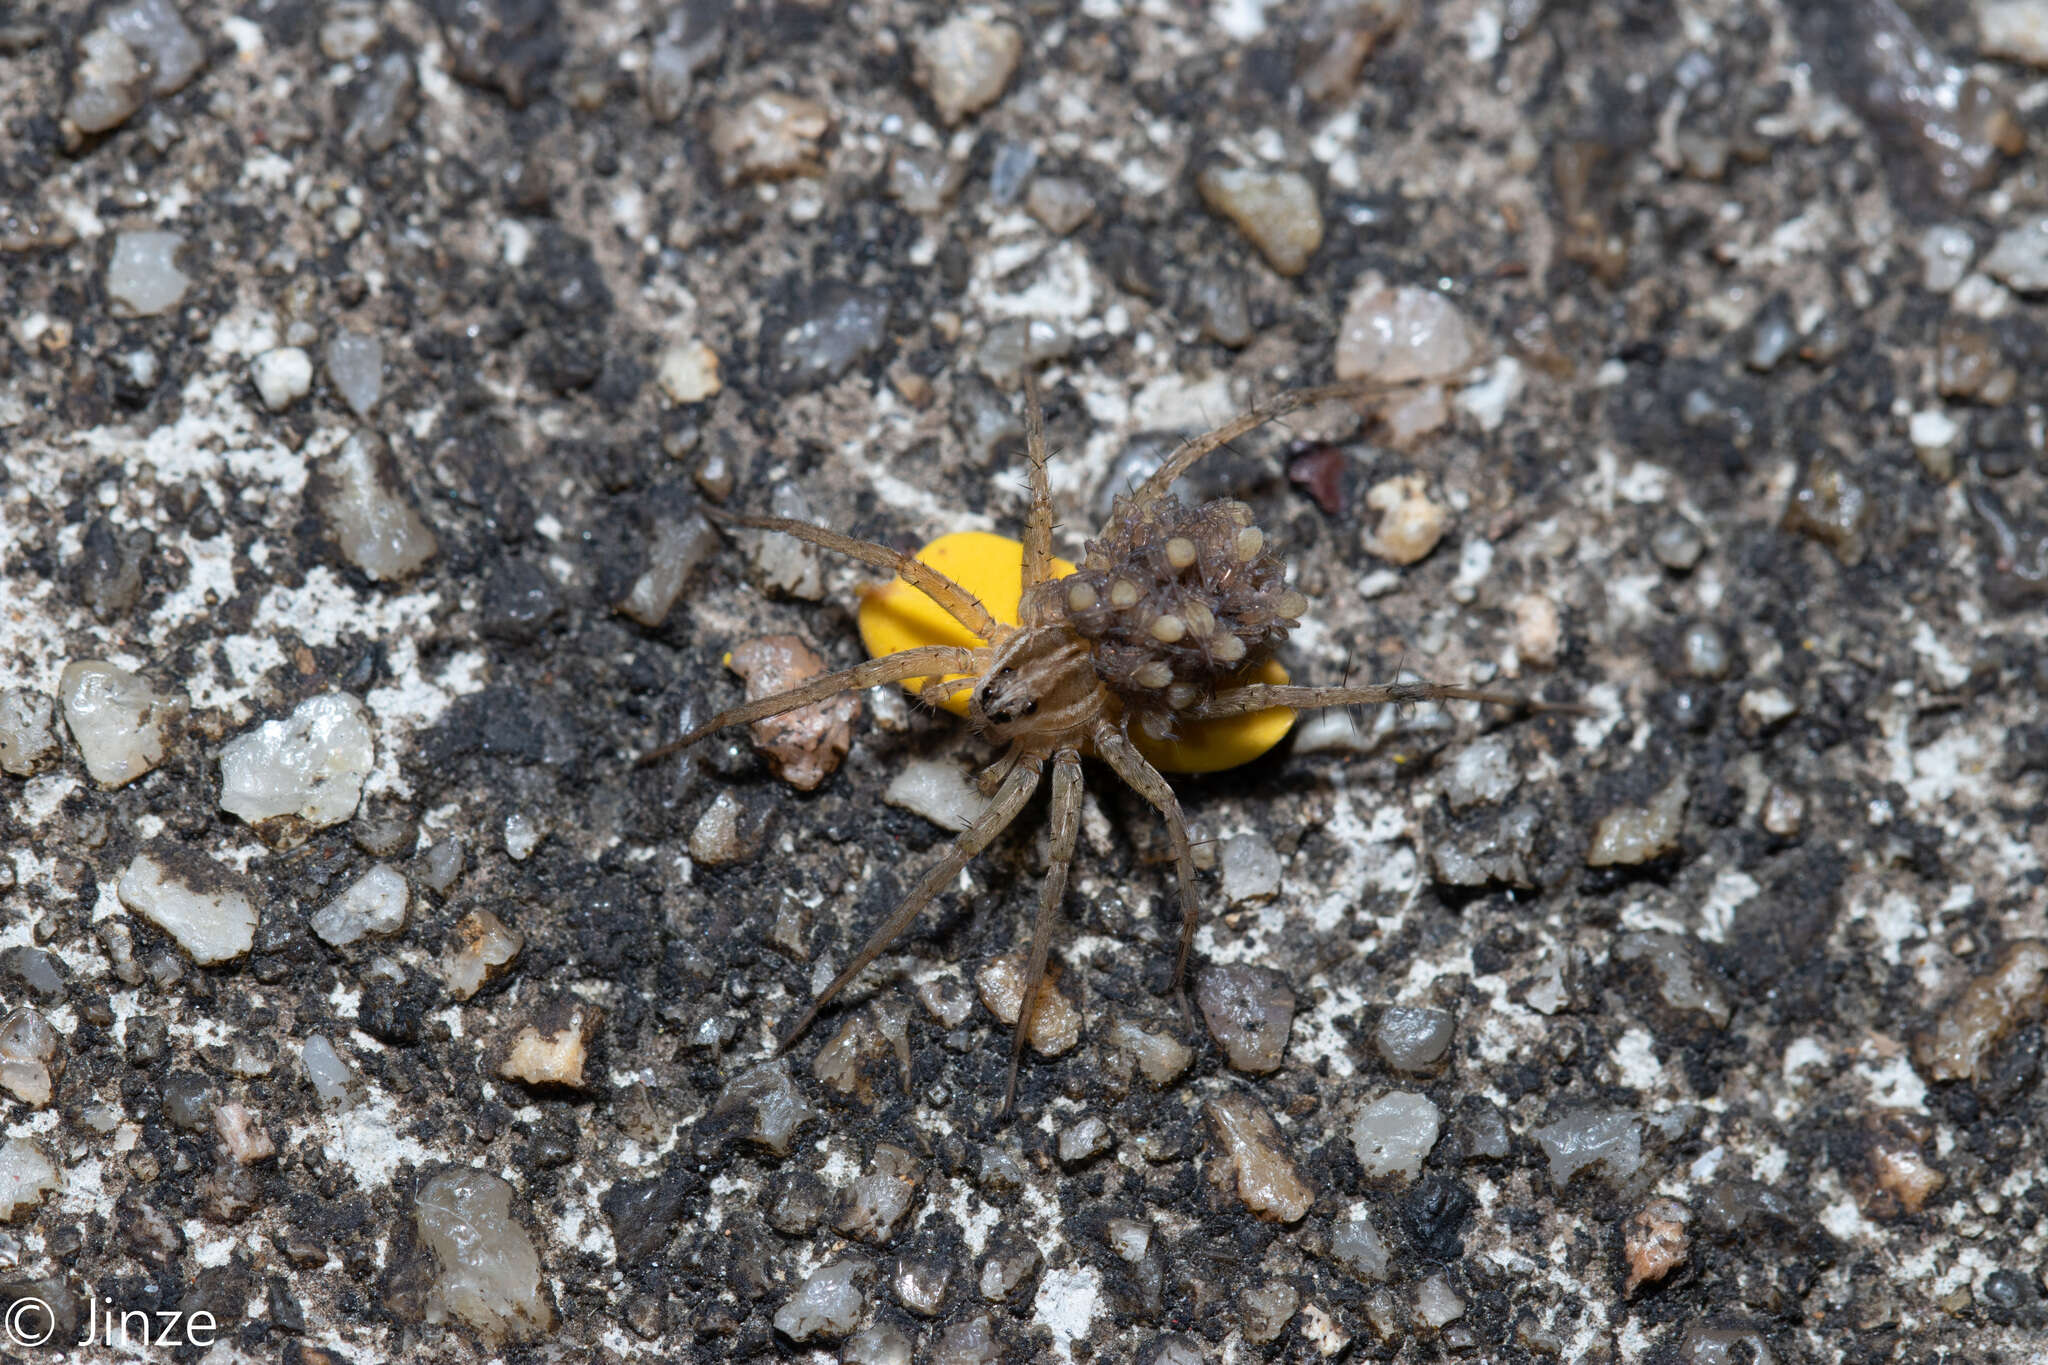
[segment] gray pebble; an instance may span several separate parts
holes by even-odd
[[[1374,1045],[1384,1061],[1397,1070],[1413,1073],[1426,1071],[1440,1063],[1448,1051],[1453,1038],[1454,1020],[1447,1011],[1432,1008],[1395,1005],[1383,1010],[1374,1033]]]
[[[412,60],[403,53],[392,52],[379,59],[356,93],[355,105],[344,135],[345,141],[358,145],[371,154],[381,153],[396,143],[411,118],[416,78]]]
[[[1650,546],[1652,555],[1663,567],[1679,572],[1688,571],[1697,564],[1705,549],[1704,538],[1698,527],[1685,518],[1674,514],[1662,523],[1652,535]]]
[[[802,310],[768,345],[767,379],[785,392],[803,391],[837,379],[864,358],[883,347],[891,305],[884,296],[830,281],[818,285]]]

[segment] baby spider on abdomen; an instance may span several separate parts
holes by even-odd
[[[787,534],[898,574],[899,585],[927,598],[946,614],[925,639],[954,638],[893,651],[802,686],[728,710],[642,760],[651,763],[719,729],[775,716],[846,691],[901,681],[926,702],[958,708],[958,693],[968,692],[965,714],[975,731],[1008,749],[996,769],[1003,773],[987,806],[782,1036],[784,1049],[1018,816],[1051,765],[1051,857],[1037,907],[1002,1111],[1010,1110],[1025,1036],[1033,1017],[1081,820],[1083,756],[1098,757],[1158,811],[1168,831],[1182,920],[1172,983],[1179,994],[1200,913],[1187,823],[1161,766],[1189,771],[1218,766],[1185,741],[1196,732],[1213,732],[1240,763],[1278,740],[1296,709],[1462,699],[1529,710],[1584,711],[1497,691],[1425,683],[1351,687],[1292,687],[1269,659],[1307,609],[1246,503],[1221,499],[1186,509],[1167,490],[1202,457],[1267,421],[1322,400],[1369,395],[1376,387],[1353,383],[1287,392],[1180,448],[1131,495],[1121,496],[1078,567],[1055,560],[1046,446],[1035,381],[1026,376],[1026,422],[1031,504],[1021,548],[1021,572],[1012,621],[1002,620],[966,586],[919,558],[805,523],[752,515],[716,514],[730,524]],[[1252,720],[1264,742],[1244,743]]]

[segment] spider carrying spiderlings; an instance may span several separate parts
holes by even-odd
[[[1227,499],[1185,508],[1169,491],[1200,459],[1264,423],[1323,400],[1371,397],[1385,387],[1355,382],[1285,392],[1177,449],[1135,492],[1118,498],[1079,567],[1055,560],[1047,451],[1035,378],[1026,374],[1025,409],[1030,506],[1021,547],[1021,588],[1007,622],[964,585],[922,558],[794,520],[732,513],[713,514],[730,525],[786,534],[896,574],[900,585],[936,604],[963,643],[932,643],[901,649],[721,713],[640,761],[657,761],[720,729],[776,716],[850,690],[903,682],[924,702],[957,709],[961,692],[971,728],[1007,751],[990,772],[999,776],[987,806],[782,1036],[784,1049],[1017,817],[1051,766],[1051,853],[1038,901],[1000,1117],[1012,1107],[1021,1053],[1036,1006],[1082,817],[1082,758],[1096,756],[1158,811],[1168,834],[1182,917],[1172,988],[1180,995],[1200,907],[1187,823],[1161,767],[1198,770],[1246,760],[1279,738],[1297,709],[1461,699],[1531,711],[1585,713],[1587,708],[1490,690],[1429,683],[1326,687],[1291,686],[1270,657],[1309,607],[1245,503]],[[1176,742],[1246,717],[1265,717],[1268,740],[1237,745],[1229,762],[1206,761],[1199,747]]]

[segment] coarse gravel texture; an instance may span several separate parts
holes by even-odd
[[[2038,1361],[2048,1337],[2043,1031],[2048,546],[2042,530],[2048,110],[2041,4],[1695,0],[1670,7],[1533,0],[683,4],[425,0],[335,5],[30,2],[0,19],[0,693],[0,863],[0,1301],[44,1300],[74,1335],[95,1309],[208,1310],[224,1328],[209,1360],[975,1360]],[[1165,837],[1146,803],[1095,768],[1055,964],[1079,1043],[1024,1060],[1016,1120],[997,1122],[1010,1034],[977,998],[977,974],[1024,943],[1045,851],[1041,802],[779,1062],[774,1039],[942,847],[948,831],[882,796],[909,764],[973,771],[992,756],[953,720],[871,692],[838,771],[798,793],[736,731],[644,771],[631,760],[742,694],[721,659],[746,640],[791,633],[843,668],[865,570],[693,523],[699,503],[788,512],[910,549],[945,531],[1018,528],[1024,507],[1018,374],[1040,360],[1065,554],[1171,443],[1287,386],[1328,381],[1360,289],[1469,330],[1479,365],[1370,422],[1324,407],[1235,443],[1185,486],[1249,501],[1312,605],[1283,658],[1304,682],[1414,674],[1588,700],[1598,714],[1514,720],[1465,706],[1318,718],[1252,767],[1179,784],[1205,863],[1195,972],[1256,968],[1260,1063],[1243,1070],[1167,990],[1177,918]],[[245,823],[221,808],[223,748],[330,693],[359,700],[375,739],[359,807]],[[58,697],[66,665],[97,659],[138,676],[163,752],[118,788],[89,777]],[[117,889],[138,864],[161,880],[219,962],[200,967]],[[1414,474],[1403,497],[1442,537],[1394,563],[1366,491]],[[382,867],[408,882],[397,911],[335,935],[317,917]],[[1288,192],[1212,209],[1196,183],[1212,167],[1280,173]],[[1391,1066],[1400,1020],[1443,1018],[1448,1050]],[[1278,878],[1228,901],[1214,843]],[[1360,1150],[1438,1131],[1411,1175]],[[247,901],[252,941],[202,923]]]

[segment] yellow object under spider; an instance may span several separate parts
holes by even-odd
[[[1158,742],[1132,730],[1131,739],[1150,762],[1162,770],[1183,773],[1215,772],[1247,763],[1268,751],[1285,736],[1296,718],[1292,708],[1279,707],[1239,716],[1185,723],[1179,739]],[[944,535],[928,544],[915,556],[974,594],[998,621],[1017,626],[1023,579],[1023,544],[1015,539],[984,532],[962,532]],[[876,657],[916,647],[941,644],[974,647],[986,644],[921,592],[899,578],[865,594],[858,612],[859,630],[868,653]],[[1245,672],[1240,681],[1286,684],[1290,676],[1278,662],[1269,658]],[[964,717],[968,711],[969,693],[963,689],[942,702],[946,709]],[[1077,572],[1076,565],[1055,557],[1053,575],[1061,578]],[[906,679],[901,685],[915,696],[925,679]]]

